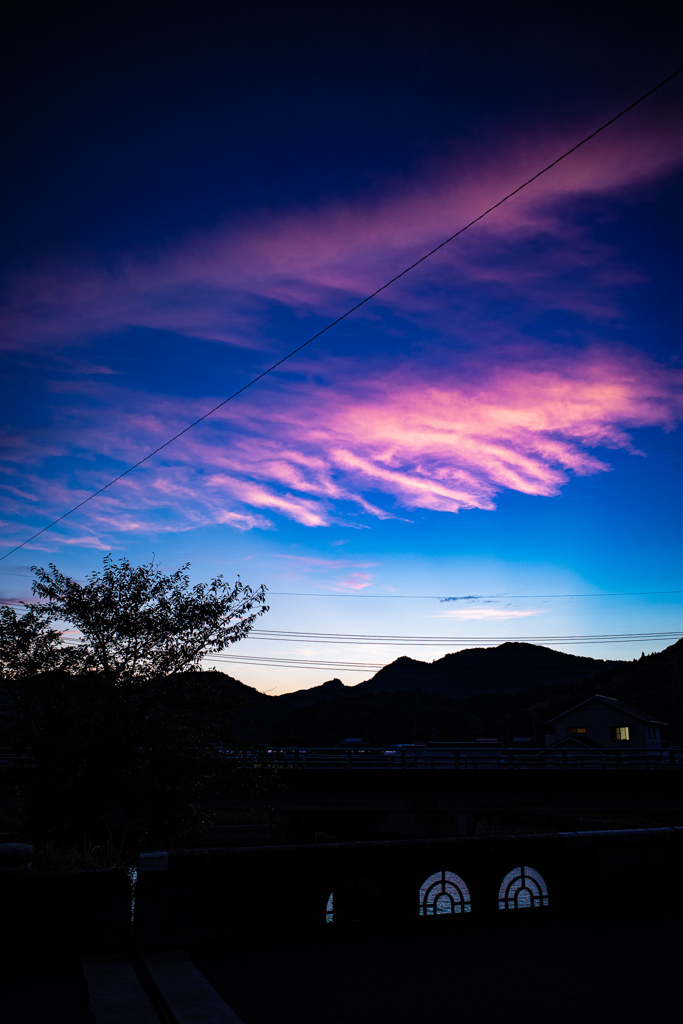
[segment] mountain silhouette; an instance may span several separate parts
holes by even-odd
[[[277,699],[296,707],[307,707],[336,697],[417,691],[461,699],[482,694],[509,694],[538,687],[579,682],[606,671],[624,666],[626,662],[610,661],[571,654],[524,642],[507,642],[495,647],[467,649],[445,655],[430,663],[403,656],[379,670],[372,678],[348,687],[335,678],[318,686],[281,695]]]
[[[357,687],[344,685],[337,677],[317,686],[280,695],[278,699],[297,708],[308,707],[324,701],[355,692]]]
[[[546,722],[595,693],[619,699],[670,724],[671,743],[683,741],[683,639],[661,651],[632,660],[614,662],[563,654],[533,644],[511,643],[495,648],[470,650],[446,656],[430,664],[401,657],[365,683],[345,687],[338,681],[272,699],[288,712],[274,724],[271,738],[275,743],[331,746],[349,736],[362,737],[370,746],[417,740],[447,742],[471,741],[479,736],[496,737],[508,743],[516,736],[529,736],[542,746]],[[445,661],[449,674],[439,682],[444,689],[435,691],[437,675],[432,680],[428,670],[441,667]],[[462,695],[455,687],[482,687]],[[391,683],[400,680],[401,689],[390,690]],[[307,704],[291,706],[302,697]],[[449,680],[454,689],[443,692]],[[415,688],[403,688],[406,680]],[[451,671],[454,659],[458,672]]]

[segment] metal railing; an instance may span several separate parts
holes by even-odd
[[[360,748],[315,747],[255,747],[248,750],[222,750],[226,757],[247,767],[265,767],[282,769],[369,770],[582,770],[666,770],[683,769],[683,750],[677,748],[620,750],[616,749],[585,749],[477,747],[472,746],[397,748],[366,747]]]
[[[507,748],[499,746],[456,745],[447,747],[373,747],[351,748],[329,747],[277,747],[255,746],[248,748],[218,748],[218,753],[233,765],[250,768],[337,770],[578,770],[683,770],[683,748],[621,750],[606,748],[585,749],[531,748]],[[34,764],[32,753],[18,753],[0,748],[0,768],[33,768]]]

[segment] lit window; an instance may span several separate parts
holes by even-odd
[[[327,902],[326,909],[326,923],[334,923],[334,904],[333,893],[331,893]]]
[[[570,734],[587,734],[587,727],[581,727],[577,726],[575,727],[568,727],[567,732]]]
[[[504,878],[499,891],[499,910],[530,909],[548,906],[548,892],[546,884],[539,872],[527,866],[523,866],[512,870]]]
[[[628,726],[617,726],[611,728],[611,737],[612,741],[630,741],[630,732]]]
[[[425,916],[467,913],[471,908],[469,891],[463,880],[455,874],[449,871],[440,871],[428,877],[421,887],[419,914]]]

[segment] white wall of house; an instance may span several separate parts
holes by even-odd
[[[591,700],[579,707],[560,716],[553,722],[556,740],[560,740],[567,736],[574,736],[578,739],[587,738],[607,747],[617,749],[644,748],[661,749],[661,737],[659,725],[647,722],[627,712],[597,700]],[[614,730],[628,728],[628,739],[619,739]],[[585,733],[576,730],[585,729]]]

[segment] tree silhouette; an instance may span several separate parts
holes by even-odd
[[[91,572],[83,584],[61,573],[53,564],[46,570],[34,566],[33,592],[42,602],[30,605],[23,616],[5,613],[2,621],[4,643],[2,693],[10,722],[9,742],[30,757],[31,769],[24,772],[23,791],[27,833],[39,843],[49,837],[58,843],[75,843],[84,835],[96,842],[112,836],[133,846],[179,844],[199,835],[204,821],[204,795],[236,787],[240,773],[231,770],[219,748],[230,740],[236,700],[220,673],[201,673],[199,660],[248,635],[256,618],[267,610],[264,587],[253,590],[239,580],[231,586],[219,576],[208,584],[190,585],[186,566],[167,575],[154,563],[134,567],[126,558],[116,562],[107,554],[102,571]],[[74,628],[73,647],[64,646],[64,626]]]
[[[232,586],[219,575],[208,584],[200,583],[191,588],[187,564],[170,574],[165,574],[155,562],[134,567],[125,557],[117,563],[107,554],[101,572],[91,572],[83,584],[63,574],[51,563],[48,570],[34,566],[33,593],[44,602],[28,609],[47,615],[51,620],[69,623],[79,631],[76,658],[81,670],[100,672],[105,678],[122,682],[157,678],[199,668],[201,659],[247,636],[258,616],[266,612],[265,587],[253,590],[238,579]]]

